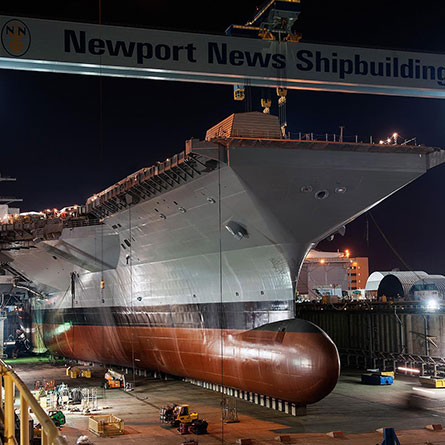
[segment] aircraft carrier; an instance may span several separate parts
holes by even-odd
[[[88,199],[85,205],[68,208],[61,212],[19,216],[0,225],[0,246],[3,263],[23,281],[28,282],[32,295],[34,344],[42,340],[52,354],[89,361],[151,369],[275,397],[301,405],[318,402],[334,388],[339,374],[338,352],[330,338],[313,323],[295,318],[295,292],[299,269],[308,251],[320,241],[342,230],[345,225],[433,167],[445,161],[444,151],[421,146],[381,145],[282,139],[278,117],[254,112],[234,114],[208,130],[204,141],[188,140],[184,151],[162,163],[141,170]]]

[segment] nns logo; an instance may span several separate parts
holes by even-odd
[[[29,29],[22,21],[15,19],[9,21],[3,26],[1,34],[1,38],[2,44],[4,48],[8,54],[14,57],[20,57],[24,55],[28,50],[30,46],[31,41],[31,37]]]

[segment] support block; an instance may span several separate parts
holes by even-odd
[[[284,402],[284,412],[287,414],[291,413],[290,412],[289,408],[289,404],[288,402]]]
[[[288,435],[280,435],[275,437],[275,440],[282,443],[290,443],[291,441],[291,437]]]
[[[342,439],[345,438],[345,437],[342,431],[333,431],[328,433],[327,432],[327,436],[334,438],[338,438]]]
[[[239,445],[253,445],[253,440],[248,438],[240,438],[236,440],[236,443]]]

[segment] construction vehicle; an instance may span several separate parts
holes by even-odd
[[[126,384],[125,380],[125,376],[122,374],[110,369],[108,369],[104,376],[105,380],[104,387],[105,389],[116,388],[125,388]]]
[[[170,423],[172,427],[179,427],[180,423],[189,424],[198,419],[199,415],[195,412],[190,412],[190,406],[186,404],[180,405],[173,404],[173,405],[162,408],[160,412],[160,416],[161,422],[166,423]]]
[[[90,378],[92,377],[92,373],[91,369],[81,369],[80,373],[80,377],[86,378]]]
[[[78,378],[80,374],[80,370],[78,367],[74,366],[69,366],[71,367],[66,368],[66,376],[70,377],[70,378],[74,379]]]
[[[173,404],[162,408],[160,411],[160,419],[162,423],[168,423],[173,427],[177,427],[180,434],[186,434],[190,432],[198,435],[207,433],[207,428],[208,424],[205,420],[199,419],[198,413],[190,411],[190,406],[186,404],[180,405]]]
[[[263,40],[293,42],[298,43],[302,38],[302,34],[294,29],[301,12],[301,0],[268,0],[259,10],[252,20],[243,25],[232,25],[227,28],[226,35],[233,36],[255,38],[259,38]],[[287,105],[287,88],[280,86],[276,88],[278,99],[279,118],[281,130],[283,137],[287,138],[287,113],[286,109]],[[243,101],[246,97],[246,90],[247,86],[243,84],[235,84],[233,93],[235,101]],[[268,96],[261,98],[261,105],[265,114],[269,114],[272,102]]]
[[[87,378],[91,378],[92,373],[91,369],[80,369],[79,367],[75,366],[71,366],[67,368],[66,369],[66,376],[75,379],[79,377]]]

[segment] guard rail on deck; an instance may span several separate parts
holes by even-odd
[[[294,139],[312,141],[337,142],[344,143],[348,142],[351,143],[361,144],[396,145],[402,145],[417,146],[417,137],[408,138],[404,138],[397,135],[397,144],[395,144],[396,140],[393,137],[389,138],[384,138],[371,136],[363,137],[359,135],[344,135],[332,133],[323,133],[319,134],[311,132],[297,132],[292,132],[288,133],[288,139]]]
[[[0,360],[0,414],[1,420],[4,426],[4,436],[6,445],[14,445],[18,443],[15,437],[15,413],[14,409],[15,393],[15,388],[19,389],[20,399],[20,445],[29,445],[29,408],[31,409],[41,426],[41,445],[67,445],[66,439],[60,434],[58,429],[34,397],[27,387],[10,366],[6,364],[3,360]]]

